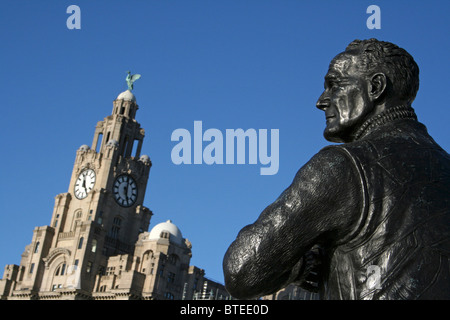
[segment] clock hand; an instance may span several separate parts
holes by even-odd
[[[128,184],[125,183],[123,190],[124,196],[126,201],[128,201]]]

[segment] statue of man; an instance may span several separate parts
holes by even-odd
[[[275,202],[269,205],[254,223],[243,228],[226,253],[223,262],[226,287],[235,298],[248,299],[270,294],[293,283],[310,290],[319,292],[323,299],[450,299],[450,156],[429,135],[425,126],[419,122],[411,105],[419,88],[419,69],[412,56],[403,49],[391,43],[371,39],[362,41],[356,40],[332,60],[325,78],[325,89],[315,105],[325,113],[326,125],[324,136],[329,141],[343,143],[324,148],[299,170],[292,183]]]

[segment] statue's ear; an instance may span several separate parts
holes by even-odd
[[[370,78],[369,89],[369,95],[372,99],[372,101],[375,101],[379,99],[383,94],[386,91],[387,81],[386,75],[383,73],[376,73]]]

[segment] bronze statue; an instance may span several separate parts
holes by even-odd
[[[137,74],[131,75],[131,72],[129,71],[127,71],[127,76],[125,80],[126,80],[129,92],[130,91],[132,91],[134,86],[134,82],[140,79],[141,75],[139,74]]]
[[[329,141],[343,143],[324,148],[299,170],[292,183],[275,202],[268,206],[254,223],[243,228],[225,255],[223,263],[226,287],[233,297],[247,299],[267,295],[294,283],[308,290],[319,292],[322,299],[450,299],[450,156],[429,135],[425,126],[418,121],[415,112],[411,106],[419,87],[419,68],[410,54],[392,43],[372,39],[352,41],[346,49],[332,60],[325,78],[325,89],[315,105],[325,112],[326,124],[324,136]]]

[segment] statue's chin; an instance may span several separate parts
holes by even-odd
[[[325,129],[324,134],[323,133],[325,139],[330,142],[338,143],[342,143],[346,142],[339,134],[327,131],[327,129]]]
[[[325,129],[324,134],[323,134],[325,139],[328,141],[335,143],[346,143],[351,142],[354,140],[351,136],[346,134],[343,132],[335,132]]]

